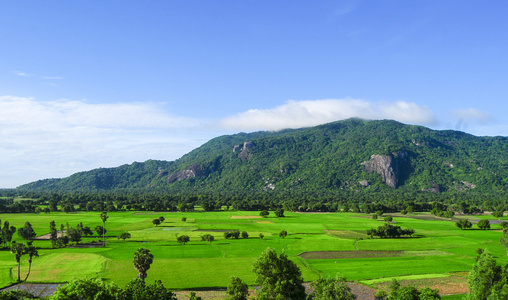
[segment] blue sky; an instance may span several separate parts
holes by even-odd
[[[174,160],[215,136],[243,131],[272,130],[310,126],[347,118],[388,119],[440,129],[455,129],[478,135],[508,135],[508,36],[507,1],[138,1],[21,1],[2,1],[0,8],[0,187],[12,187],[38,179],[64,177],[75,172],[151,159]]]

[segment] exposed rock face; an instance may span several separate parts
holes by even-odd
[[[196,177],[202,175],[203,172],[201,167],[199,165],[195,164],[190,166],[187,169],[178,171],[178,172],[173,173],[168,176],[167,181],[168,184],[173,182],[187,179]]]
[[[441,191],[438,185],[437,186],[434,182],[430,182],[430,185],[433,187],[426,189],[422,189],[422,191],[431,192],[439,194]]]
[[[364,165],[367,172],[372,172],[374,171],[381,175],[384,182],[389,186],[394,189],[398,187],[400,171],[400,164],[408,159],[408,153],[405,151],[399,151],[399,152],[386,156],[376,155],[372,155],[368,161],[361,164]]]
[[[247,161],[250,157],[250,153],[249,155],[250,150],[254,148],[255,145],[254,144],[252,141],[248,141],[244,143],[243,148],[242,150],[238,156],[242,161],[245,159],[247,159]]]
[[[364,181],[360,181],[359,184],[365,187],[368,187],[369,185],[368,181],[366,180],[362,180]]]

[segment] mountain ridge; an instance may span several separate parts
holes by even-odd
[[[290,129],[274,132],[262,131],[219,136],[173,161],[150,160],[112,168],[102,168],[76,173],[63,179],[45,179],[22,185],[17,189],[31,191],[107,191],[123,189],[146,190],[160,190],[170,192],[259,191],[280,191],[297,190],[312,192],[324,190],[389,193],[395,191],[443,193],[468,192],[466,191],[505,193],[508,189],[508,137],[478,137],[462,132],[450,130],[439,131],[416,125],[407,125],[392,120],[370,121],[358,119],[349,119],[306,128]]]

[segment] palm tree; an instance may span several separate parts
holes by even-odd
[[[27,242],[27,248],[25,249],[25,253],[28,254],[29,257],[27,261],[29,263],[29,267],[28,272],[24,280],[25,281],[26,281],[30,274],[32,261],[33,257],[39,257],[38,250],[33,246],[31,241],[29,242]]]
[[[133,260],[134,268],[140,273],[136,276],[144,282],[144,280],[147,276],[147,272],[150,268],[151,265],[153,261],[153,256],[150,251],[150,250],[145,248],[140,248],[135,252]]]
[[[103,247],[105,247],[105,224],[106,220],[110,217],[108,215],[107,217],[107,212],[105,211],[103,212],[102,212],[100,216],[103,222]]]
[[[11,253],[15,254],[16,261],[18,265],[18,282],[21,281],[20,276],[20,264],[21,258],[25,253],[25,245],[22,243],[16,243],[14,240],[12,243],[11,249]]]

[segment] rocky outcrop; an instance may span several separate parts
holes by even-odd
[[[400,170],[400,165],[408,160],[408,153],[405,151],[401,151],[388,155],[389,156],[373,155],[371,156],[369,161],[363,162],[362,165],[364,165],[367,172],[375,172],[379,174],[387,185],[394,189],[398,187],[399,182]]]
[[[365,187],[368,187],[370,185],[368,181],[367,180],[363,180],[359,182],[359,184]]]
[[[167,183],[173,183],[173,182],[187,179],[197,177],[202,175],[203,171],[200,165],[196,164],[189,166],[187,169],[178,171],[169,175],[167,179]]]
[[[254,147],[255,146],[253,142],[252,141],[248,141],[244,143],[242,150],[239,154],[238,156],[242,161],[246,159],[249,160],[250,158],[250,152]],[[235,151],[235,147],[237,151],[238,149],[235,145],[234,151]]]

